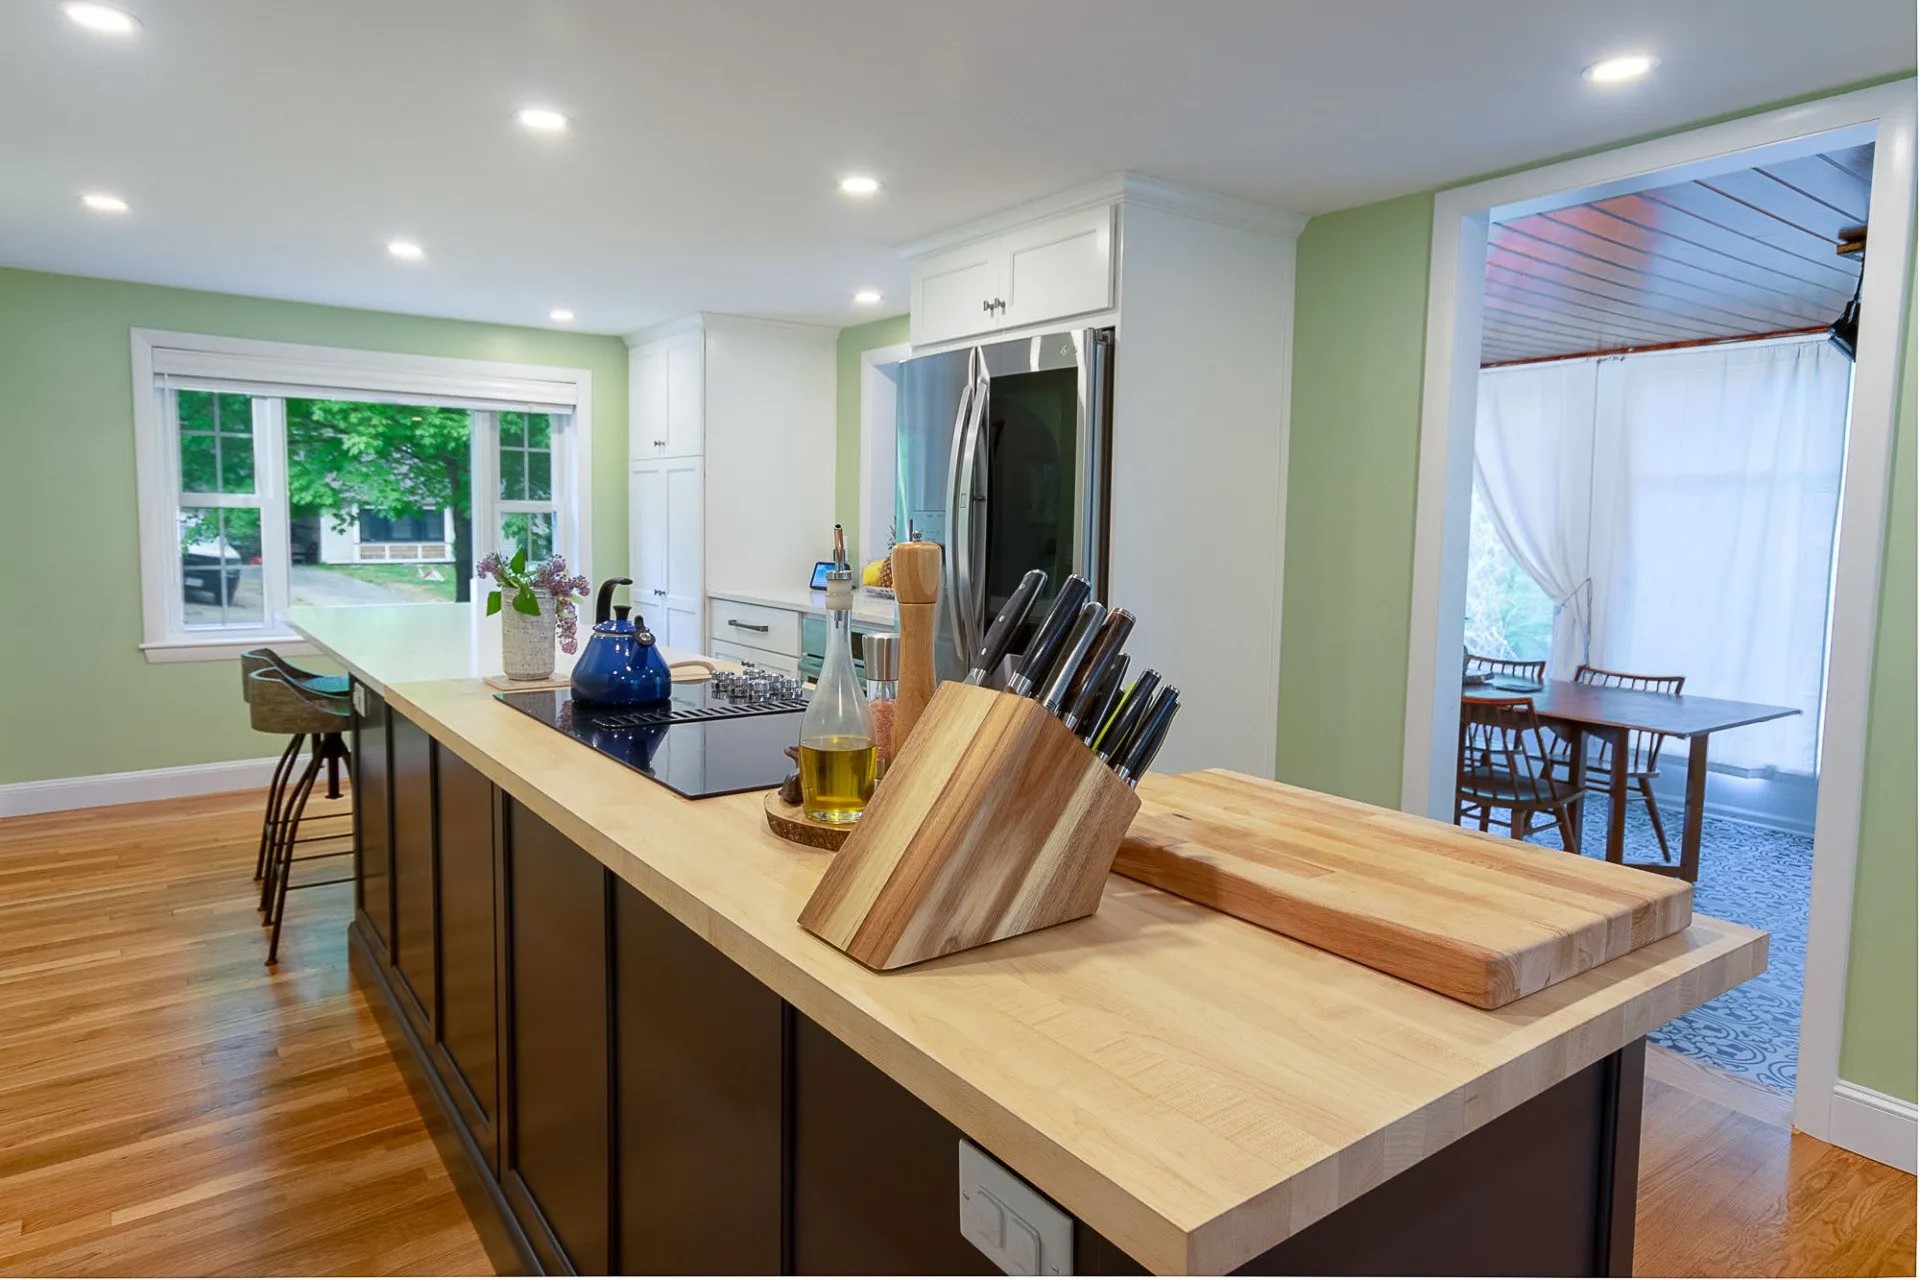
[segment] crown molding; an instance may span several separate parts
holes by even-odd
[[[796,338],[823,339],[830,343],[837,340],[838,330],[834,327],[804,322],[736,315],[728,313],[697,312],[623,335],[623,341],[630,348],[719,325],[740,328],[750,328]]]
[[[1306,223],[1307,217],[1261,203],[1194,188],[1144,175],[1122,171],[962,224],[896,247],[900,257],[910,259],[1003,234],[1055,216],[1113,202],[1148,207],[1181,216],[1278,238],[1297,238]]]

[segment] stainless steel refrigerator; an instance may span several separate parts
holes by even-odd
[[[1104,599],[1113,345],[1112,328],[1063,331],[914,358],[902,363],[897,389],[896,537],[905,541],[911,528],[944,548],[938,667],[942,678],[960,677],[994,616],[1027,570],[1042,568],[1049,587],[1028,618],[1043,618],[1059,583],[1071,572],[1086,577]],[[1019,653],[1025,637],[1016,637],[1012,652]]]

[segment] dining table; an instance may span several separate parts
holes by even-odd
[[[1697,882],[1711,735],[1802,713],[1796,708],[1553,679],[1538,681],[1496,675],[1484,684],[1462,686],[1462,699],[1482,701],[1529,697],[1540,720],[1569,741],[1572,784],[1587,792],[1588,741],[1595,738],[1609,745],[1613,767],[1606,786],[1609,802],[1606,860]],[[1626,862],[1624,850],[1629,735],[1638,730],[1688,741],[1684,819],[1678,863]],[[1582,806],[1574,807],[1574,852],[1580,852]]]

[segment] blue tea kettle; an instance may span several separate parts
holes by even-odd
[[[573,670],[570,682],[574,702],[585,707],[623,708],[667,702],[671,696],[671,674],[642,618],[638,626],[627,618],[631,606],[611,604],[614,587],[632,584],[630,579],[620,578],[603,581],[596,596],[596,621],[586,648]]]

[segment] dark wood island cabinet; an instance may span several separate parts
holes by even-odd
[[[957,1150],[963,1131],[688,927],[363,684],[356,684],[357,908],[350,938],[356,969],[379,993],[384,1027],[406,1047],[416,1091],[440,1113],[442,1146],[501,1266],[544,1273],[911,1274],[993,1273],[993,1264],[959,1233]],[[1246,1272],[1625,1274],[1630,1264],[1642,1045],[1635,1039],[1246,1262]],[[1141,1264],[1084,1222],[1073,1222],[1074,1269],[1086,1273],[1140,1272]]]

